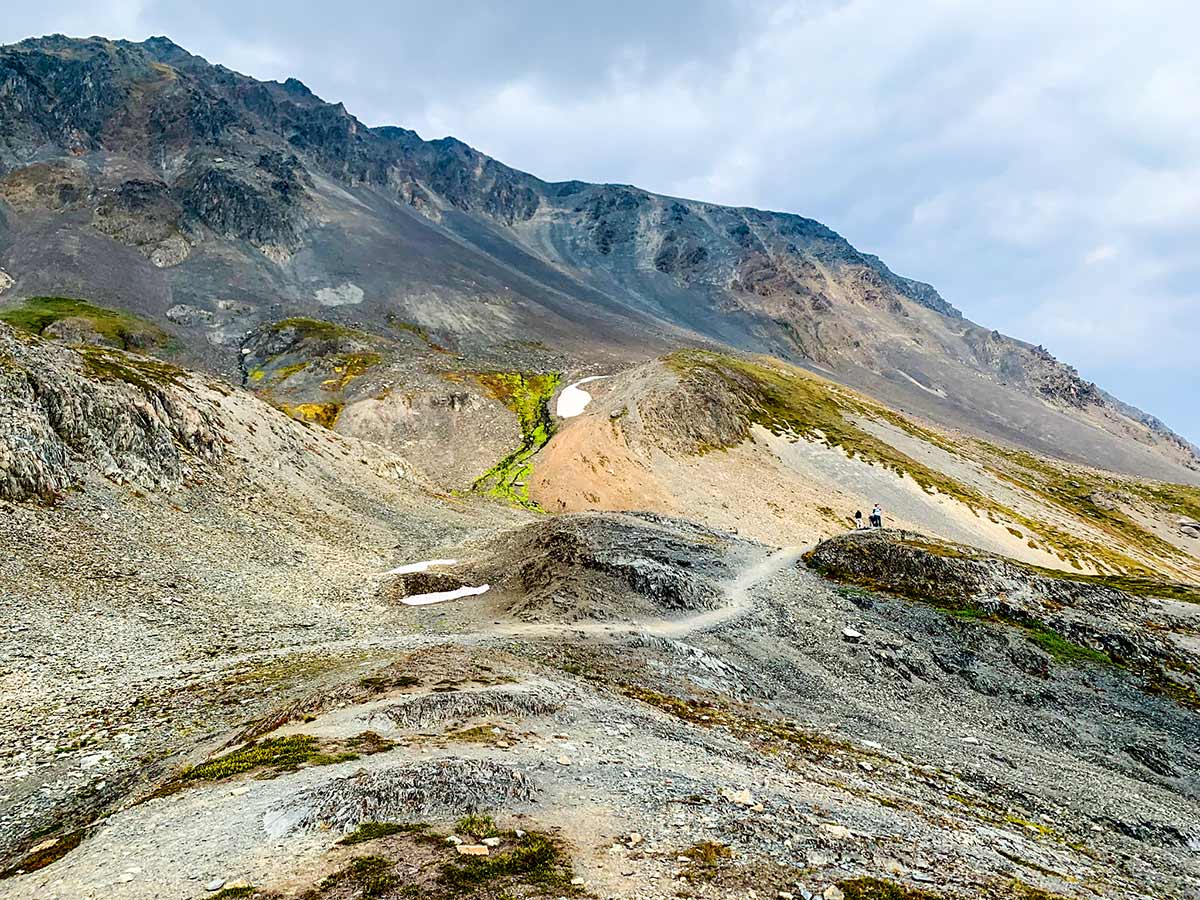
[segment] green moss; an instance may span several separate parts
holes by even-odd
[[[274,370],[273,375],[273,380],[278,383],[283,381],[294,375],[299,373],[307,369],[310,363],[309,361],[302,361],[292,364],[281,366]]]
[[[279,409],[291,417],[300,421],[316,424],[332,430],[345,404],[334,402],[328,403],[308,403],[292,404],[282,403],[278,405]]]
[[[411,823],[403,824],[379,822],[363,822],[353,833],[342,838],[338,843],[342,845],[354,845],[383,838],[397,834],[407,834],[420,833],[428,830],[429,826],[424,823]]]
[[[373,732],[364,733],[341,741],[323,742],[311,735],[296,735],[261,739],[182,771],[175,780],[176,785],[204,781],[222,780],[250,772],[261,772],[260,777],[271,777],[306,766],[330,765],[357,759],[361,756],[387,751],[395,744]]]
[[[447,862],[442,865],[438,879],[440,884],[453,891],[464,893],[490,887],[494,890],[497,882],[509,879],[557,896],[578,896],[582,891],[571,883],[571,869],[559,843],[547,834],[531,832],[516,839],[515,846],[486,857],[467,857],[461,862]]]
[[[9,868],[0,872],[0,879],[5,879],[21,873],[28,873],[40,870],[57,861],[79,846],[86,834],[86,830],[80,829],[60,835],[56,838],[39,841],[37,845],[16,863]],[[33,838],[45,836],[35,832]]]
[[[491,816],[483,814],[468,814],[457,821],[455,828],[456,832],[478,840],[499,834],[494,821]]]
[[[16,329],[40,336],[50,325],[67,318],[84,319],[94,331],[107,341],[123,349],[142,349],[164,346],[171,338],[155,323],[123,311],[94,305],[82,300],[62,297],[36,297],[25,300],[20,306],[0,311],[0,319]]]
[[[212,894],[208,895],[213,900],[234,900],[234,898],[243,898],[252,897],[258,890],[252,886],[246,885],[240,885],[236,886],[226,887]]]
[[[491,726],[481,725],[469,728],[448,732],[445,736],[447,740],[464,743],[491,743],[496,741],[498,737]]]
[[[546,444],[553,432],[553,422],[549,410],[549,402],[561,379],[560,373],[525,374],[519,373],[490,372],[471,375],[485,390],[515,413],[521,427],[521,445],[477,479],[472,487],[476,492],[506,500],[530,509],[538,509],[537,504],[529,497],[526,483],[532,472],[531,458]]]
[[[186,770],[179,777],[186,781],[214,781],[261,769],[285,771],[297,768],[319,753],[317,737],[298,735],[289,737],[269,738],[248,744],[229,753]]]
[[[896,882],[869,877],[842,880],[838,885],[846,900],[942,900],[942,895]]]
[[[372,337],[364,332],[334,322],[306,317],[292,317],[275,322],[268,326],[268,330],[276,333],[286,330],[293,330],[301,339],[322,340],[336,340],[342,338],[353,338],[370,341]]]
[[[81,346],[76,349],[83,361],[85,374],[89,377],[101,381],[120,381],[149,392],[172,386],[179,386],[185,377],[184,371],[172,365],[160,361],[133,355],[109,348],[93,346]]]
[[[716,876],[722,861],[732,858],[732,851],[728,846],[714,841],[705,840],[696,843],[679,855],[686,858],[690,861],[683,873],[690,881],[710,881]]]
[[[1087,662],[1110,666],[1116,665],[1111,657],[1105,652],[1073,642],[1044,624],[1024,625],[1025,632],[1028,638],[1058,662],[1077,664]]]
[[[343,353],[335,356],[328,361],[333,373],[332,377],[322,382],[322,389],[329,391],[341,391],[353,380],[365,374],[368,370],[382,362],[382,355],[372,351]]]
[[[386,897],[403,884],[402,880],[394,871],[393,862],[381,856],[356,856],[341,870],[326,878],[320,885],[320,891],[330,891],[341,888],[350,888],[349,896],[370,900]]]

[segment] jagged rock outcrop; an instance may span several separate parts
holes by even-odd
[[[1037,569],[960,544],[953,544],[903,530],[874,529],[854,531],[823,541],[804,557],[810,568],[835,580],[896,594],[940,606],[1035,629],[1048,629],[1079,645],[1099,651],[1118,664],[1159,677],[1167,677],[1163,669],[1188,673],[1191,667],[1168,640],[1146,626],[1144,602],[1116,588],[1100,583],[1072,580],[1070,576]]]
[[[190,456],[212,461],[220,457],[221,440],[218,426],[211,413],[193,400],[183,373],[165,364],[109,348],[85,347],[74,350],[35,338],[20,338],[7,326],[0,324],[0,498],[13,501],[35,498],[50,501],[89,472],[148,488],[172,488],[187,476]]]
[[[491,544],[482,559],[470,563],[471,576],[489,581],[496,592],[512,598],[508,605],[510,612],[530,620],[611,620],[637,614],[664,617],[713,608],[724,601],[723,584],[733,577],[738,560],[750,545],[731,536],[685,521],[644,513],[620,515],[583,514],[558,516],[517,529]]]

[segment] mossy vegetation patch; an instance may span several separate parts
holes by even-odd
[[[382,362],[383,358],[380,353],[372,351],[342,353],[332,357],[326,361],[332,375],[322,383],[322,389],[335,392],[344,390],[352,380],[360,377]]]
[[[364,332],[335,322],[307,317],[290,317],[270,324],[266,329],[276,333],[288,330],[294,331],[300,340],[316,340],[333,341],[346,338],[352,338],[365,341],[372,340],[371,336]]]
[[[841,881],[838,885],[846,900],[943,900],[942,895],[896,882],[870,877],[861,877]]]
[[[46,837],[37,843],[16,863],[7,869],[0,871],[0,880],[40,870],[61,859],[80,845],[86,834],[86,829],[78,829],[52,837]]]
[[[427,831],[430,826],[425,823],[393,823],[372,821],[360,824],[356,830],[342,838],[338,843],[342,845],[354,845],[382,839],[397,834],[415,834]]]
[[[548,442],[553,432],[553,421],[549,409],[549,403],[561,379],[561,373],[486,372],[470,374],[492,397],[500,401],[516,415],[521,429],[521,442],[519,447],[480,476],[473,484],[473,491],[511,502],[529,509],[540,509],[528,494],[527,481],[532,472],[531,458]]]
[[[43,335],[50,326],[65,319],[79,319],[105,341],[121,349],[149,349],[169,344],[170,336],[153,322],[124,311],[95,305],[81,299],[41,296],[25,300],[21,305],[0,311],[0,320],[19,330],[36,335]]]
[[[250,885],[233,885],[221,889],[212,894],[208,895],[213,900],[238,900],[238,898],[251,898],[260,892],[256,888]]]
[[[341,402],[326,402],[324,403],[301,403],[295,404],[279,403],[277,408],[295,420],[318,425],[328,429],[333,429],[344,406]]]
[[[732,858],[732,849],[727,845],[709,840],[702,840],[683,851],[680,855],[689,861],[682,874],[690,881],[711,881],[716,877],[723,863]]]
[[[161,361],[137,356],[113,349],[89,345],[77,347],[77,351],[82,359],[85,373],[88,377],[100,381],[125,383],[147,392],[152,392],[181,384],[186,375],[182,369]]]
[[[500,833],[492,816],[478,813],[471,813],[459,819],[455,826],[456,833],[478,840],[495,836]]]
[[[519,837],[509,834],[504,849],[485,857],[463,857],[461,862],[452,860],[441,865],[438,877],[438,887],[444,891],[443,897],[494,896],[494,892],[515,883],[526,889],[526,896],[575,896],[583,892],[571,883],[572,870],[560,843],[548,834],[532,831]]]
[[[265,738],[248,743],[234,750],[184,770],[176,778],[174,784],[178,786],[200,782],[218,781],[253,772],[260,778],[271,778],[302,767],[328,765],[355,760],[361,756],[387,751],[395,744],[373,732],[366,732],[357,736],[337,741],[325,741],[310,735],[295,735]]]
[[[517,900],[536,898],[576,897],[583,894],[582,888],[571,883],[573,873],[570,857],[563,842],[553,834],[537,831],[521,832],[497,829],[485,816],[489,827],[456,828],[457,836],[475,839],[494,838],[499,842],[485,855],[460,855],[448,836],[430,830],[427,826],[393,826],[370,822],[370,836],[360,841],[343,840],[342,845],[372,842],[371,854],[353,856],[336,871],[302,895],[310,900],[397,900],[401,898],[425,900]]]

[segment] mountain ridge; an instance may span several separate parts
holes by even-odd
[[[828,226],[799,215],[666,197],[629,185],[542,181],[449,137],[428,141],[400,126],[365,127],[340,104],[326,103],[295,78],[264,83],[208,62],[161,36],[140,43],[50,36],[0,48],[0,262],[13,282],[0,301],[42,294],[83,294],[162,321],[173,308],[202,323],[177,326],[186,361],[234,376],[239,337],[273,318],[314,313],[379,328],[396,318],[457,337],[463,348],[535,335],[579,359],[644,359],[680,345],[712,342],[819,366],[944,422],[1030,442],[1040,452],[1073,453],[1125,471],[1145,467],[1146,452],[1127,453],[1129,438],[1171,461],[1146,473],[1169,478],[1198,465],[1191,445],[1114,401],[1042,349],[970,323],[930,285],[895,274],[876,256],[857,250]]]

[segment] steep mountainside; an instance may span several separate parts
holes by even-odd
[[[1195,587],[1139,576],[1063,575],[914,532],[883,529],[841,535],[804,553],[780,527],[769,545],[711,524],[642,512],[541,515],[470,492],[450,494],[425,485],[401,455],[286,415],[246,391],[114,345],[159,339],[131,316],[106,316],[75,303],[71,333],[92,330],[107,342],[73,346],[0,325],[0,891],[6,899],[423,900],[802,897],[812,900],[1135,900],[1194,897],[1200,882],[1200,595]],[[775,453],[822,454],[861,480],[931,456],[895,434],[902,421],[845,388],[781,365],[689,350],[620,374],[543,449],[604,428],[721,466],[759,441]],[[290,360],[298,339],[328,343],[326,381],[376,346],[353,333],[308,332],[298,321],[259,336]],[[1197,505],[1196,495],[1132,481],[1088,533],[1112,534],[1151,499]],[[479,382],[521,410],[521,427],[547,427],[528,407],[554,387],[553,379],[488,377]],[[1099,490],[1086,476],[1062,486],[1028,457],[1046,495]],[[1146,537],[1128,550],[1183,569],[1187,561]],[[725,479],[771,486],[761,468],[728,468]],[[963,463],[945,491],[982,491]],[[623,465],[596,440],[588,450],[595,468]],[[1008,514],[992,503],[978,513],[1001,533]],[[882,437],[914,453],[906,464]]]
[[[681,345],[717,342],[817,366],[896,405],[1038,450],[1118,469],[1179,480],[1197,466],[1194,449],[1143,415],[1109,398],[1045,351],[971,324],[929,286],[897,275],[820,223],[798,216],[663,197],[629,186],[545,182],[504,165],[451,138],[428,142],[402,127],[365,128],[339,104],[324,103],[296,80],[262,83],[191,55],[163,37],[135,43],[55,36],[0,48],[0,306],[38,295],[78,297],[135,312],[169,330],[180,357],[235,377],[246,334],[297,314],[330,319],[382,336],[413,328],[456,354],[509,345],[516,354],[546,346],[579,362],[637,361]]]

